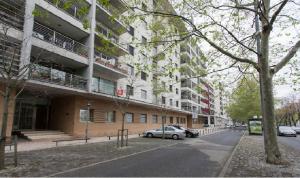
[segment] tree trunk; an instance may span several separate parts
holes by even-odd
[[[1,131],[0,148],[0,170],[5,168],[5,148],[6,132],[7,128],[8,112],[9,103],[10,93],[10,88],[8,85],[5,89],[5,92],[3,104],[2,124]]]

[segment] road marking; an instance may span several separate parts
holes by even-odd
[[[178,143],[176,143],[164,146],[154,148],[147,150],[143,150],[145,151],[138,152],[123,156],[107,160],[98,162],[83,166],[75,168],[70,169],[65,171],[63,171],[49,175],[50,176],[45,176],[48,177],[52,177],[56,176],[60,174],[62,174],[74,171],[85,168],[94,166],[96,165],[105,163],[121,159],[133,156],[144,153],[156,150],[163,148],[164,148],[176,145],[180,143],[182,142],[180,142]]]
[[[244,132],[239,141],[234,148],[231,154],[227,160],[225,164],[219,174],[218,177],[224,177],[227,171],[233,156],[236,151],[238,147],[239,144],[240,146],[240,143],[246,132],[244,130]]]

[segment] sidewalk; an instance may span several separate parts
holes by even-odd
[[[49,148],[53,148],[56,147],[56,143],[50,140],[38,140],[36,141],[22,141],[18,142],[18,152],[28,151],[45,149]],[[87,144],[95,143],[108,142],[106,141],[116,141],[117,139],[117,137],[111,137],[110,140],[109,139],[108,137],[92,137],[86,142],[88,142]],[[81,145],[85,144],[85,140],[75,140],[73,141],[66,141],[60,142],[58,143],[58,147],[76,145]],[[6,153],[10,153],[14,151],[13,149],[13,145],[11,148],[11,151],[9,146],[6,146]],[[138,133],[133,135],[129,135],[128,138],[135,138],[139,137]]]
[[[238,145],[235,153],[233,154],[232,159],[227,170],[225,174],[226,177],[266,177],[264,176],[271,177],[300,177],[300,147],[298,151],[294,149],[281,144],[279,144],[283,159],[289,162],[289,165],[273,165],[265,163],[265,156],[263,142],[263,136],[253,136],[245,135],[241,140],[239,145]]]
[[[56,147],[56,143],[50,140],[39,140],[37,141],[22,141],[18,142],[18,152],[28,151],[45,149],[49,148],[53,148]],[[110,141],[116,141],[117,139],[117,137],[111,137],[110,140],[107,136],[105,137],[92,137],[89,139],[87,144],[96,143],[98,143]],[[66,141],[60,142],[58,143],[58,147],[68,146],[73,145],[81,145],[85,144],[85,140],[76,140],[72,141]],[[221,129],[216,127],[217,128],[213,128],[197,129],[200,135],[205,135],[220,131],[222,131]],[[9,146],[6,146],[6,153],[10,153],[14,151],[13,145],[12,147],[11,145],[11,150]],[[131,138],[138,138],[140,136],[137,134],[133,134],[128,136],[129,140]],[[141,138],[143,136],[141,135],[140,135]]]

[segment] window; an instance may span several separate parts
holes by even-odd
[[[171,85],[169,85],[169,91],[172,92],[173,90],[173,86]]]
[[[147,91],[145,90],[141,90],[141,98],[143,99],[147,99]]]
[[[185,123],[185,118],[180,118],[180,123],[183,124]]]
[[[166,83],[164,82],[162,82],[162,85],[163,89],[166,89]]]
[[[132,118],[134,118],[134,114],[132,113],[126,113],[125,116],[126,122],[129,123],[133,123],[134,119]]]
[[[157,8],[157,4],[156,0],[153,0],[153,8],[156,9]]]
[[[176,76],[176,82],[178,82],[178,76]]]
[[[88,121],[92,122],[93,121],[94,113],[94,109],[90,109],[90,114],[87,109],[80,109],[80,121],[84,122]]]
[[[170,124],[173,124],[173,117],[170,117]]]
[[[129,96],[133,96],[134,94],[134,88],[131,86],[127,85],[126,88],[128,97]]]
[[[169,102],[170,106],[173,106],[173,99],[169,99]]]
[[[179,107],[179,101],[176,101],[176,107]]]
[[[128,31],[130,35],[134,36],[134,31],[135,29],[131,26],[129,26],[129,31]]]
[[[141,79],[145,81],[147,80],[147,74],[146,73],[142,71],[141,74]]]
[[[176,123],[179,124],[179,117],[176,117]]]
[[[147,123],[147,114],[141,114],[140,117],[140,123]]]
[[[176,88],[176,94],[179,94],[179,90],[180,89]]]
[[[134,75],[134,67],[130,65],[126,65],[128,66],[128,74],[132,76]]]
[[[147,43],[147,37],[146,39],[143,35],[142,38],[142,43],[145,44]]]
[[[162,116],[162,121],[165,125],[166,123],[166,118],[167,120],[166,116]]]
[[[162,96],[162,104],[166,104],[166,97]]]
[[[134,56],[134,47],[130,45],[129,44],[128,49],[130,54]]]
[[[115,115],[116,117],[115,111],[110,111],[105,113],[105,118],[106,122],[111,123],[115,122],[116,120],[115,119]]]
[[[142,10],[147,11],[147,5],[143,3],[142,4]]]
[[[152,115],[152,123],[158,123],[158,116],[156,115]]]
[[[169,72],[169,77],[172,78],[173,78],[173,76],[172,72]]]

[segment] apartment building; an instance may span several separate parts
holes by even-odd
[[[183,48],[180,44],[174,47],[171,52],[164,52],[165,44],[159,44],[149,50],[141,47],[140,43],[146,43],[156,34],[148,26],[152,21],[165,19],[156,19],[150,16],[133,22],[128,26],[121,20],[130,11],[123,0],[114,0],[107,6],[96,0],[80,1],[65,9],[64,1],[46,0],[2,0],[0,4],[0,27],[9,27],[6,35],[8,40],[1,40],[2,54],[7,53],[7,49],[15,49],[16,68],[21,68],[30,64],[33,68],[22,92],[16,99],[11,101],[9,109],[9,123],[7,131],[8,136],[12,131],[33,130],[59,130],[72,135],[81,136],[85,134],[87,115],[91,116],[89,123],[89,136],[95,136],[116,135],[117,130],[121,128],[122,118],[122,113],[126,111],[125,120],[125,127],[129,130],[129,134],[140,133],[147,129],[160,127],[163,117],[166,124],[180,124],[187,127],[198,128],[202,125],[192,119],[192,113],[195,107],[200,117],[208,117],[212,112],[203,114],[202,97],[206,98],[211,102],[212,89],[208,84],[205,90],[207,96],[193,90],[192,81],[190,88],[184,84],[180,71],[171,71],[166,75],[158,75],[167,70],[167,66],[171,64],[178,68],[182,65]],[[151,1],[146,1],[141,4],[141,8],[152,8],[156,5]],[[163,85],[165,90],[161,92],[154,94],[157,88],[154,82]],[[136,64],[147,64],[154,67],[149,69],[145,67],[137,68]],[[196,51],[192,51],[192,55],[197,56],[200,50],[198,46]],[[155,56],[163,56],[165,60],[155,60]],[[185,93],[190,91],[191,98],[186,98]],[[126,103],[126,107],[119,108],[119,105]],[[203,79],[191,79],[197,83]],[[213,105],[209,102],[206,109]],[[176,28],[176,23],[169,28]],[[2,38],[5,32],[0,32]],[[1,97],[0,104],[3,102]]]
[[[225,126],[229,121],[228,117],[225,110],[226,102],[226,96],[223,88],[221,82],[219,85],[219,88],[216,89],[215,94],[216,94],[215,99],[215,125],[218,126]]]

